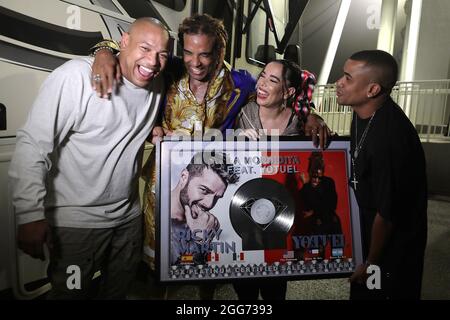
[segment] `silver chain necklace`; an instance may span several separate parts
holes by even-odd
[[[363,144],[367,135],[373,119],[375,115],[376,111],[372,114],[372,115],[363,133],[359,142],[359,144],[357,140],[358,140],[358,130],[357,126],[358,120],[356,117],[355,122],[355,127],[356,131],[355,136],[355,149],[352,157],[351,157],[353,172],[353,179],[351,182],[353,185],[353,187],[356,191],[358,181],[356,175],[356,165],[355,163],[363,146]]]

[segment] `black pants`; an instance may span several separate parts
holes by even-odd
[[[390,299],[397,300],[419,300],[421,295],[421,284],[422,280],[423,260],[419,260],[412,264],[405,263],[404,267],[395,272],[390,269],[380,265],[381,277],[381,289],[368,289],[366,284],[358,284],[352,283],[350,290],[350,300],[386,300]]]
[[[260,292],[264,300],[286,300],[287,280],[275,279],[255,279],[253,280],[243,280],[238,282],[234,282],[233,286],[238,296],[239,300],[257,300]]]

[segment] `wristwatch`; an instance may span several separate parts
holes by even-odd
[[[96,53],[101,50],[105,49],[110,50],[112,54],[116,54],[120,51],[120,47],[119,43],[111,39],[106,39],[98,43],[89,49],[89,52],[91,56],[95,56]]]

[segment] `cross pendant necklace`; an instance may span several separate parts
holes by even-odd
[[[355,149],[351,158],[353,173],[353,180],[350,181],[353,185],[354,190],[356,191],[358,182],[356,172],[356,161],[359,155],[368,132],[371,125],[373,119],[375,115],[376,111],[372,114],[372,115],[363,133],[359,142],[358,144],[358,129],[357,127],[358,121],[357,117],[355,120],[355,132],[356,130],[355,139]]]
[[[353,171],[353,180],[351,180],[351,182],[353,185],[354,190],[358,189],[357,188],[357,184],[358,182],[356,178],[355,163],[355,159],[352,157],[351,159]]]

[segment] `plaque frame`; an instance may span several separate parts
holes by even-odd
[[[339,278],[349,276],[362,261],[362,250],[359,212],[353,189],[349,187],[350,173],[350,140],[345,137],[334,138],[326,150],[316,149],[310,140],[297,137],[282,137],[261,141],[200,141],[184,137],[183,140],[162,140],[156,147],[157,180],[156,189],[156,268],[159,281],[163,283],[190,283],[210,281],[230,281],[241,279],[278,277],[293,280],[325,278]],[[177,231],[174,239],[171,232],[176,229],[170,216],[171,194],[181,179],[181,173],[197,152],[210,155],[226,153],[233,164],[235,172],[240,167],[240,180],[235,184],[229,184],[224,194],[207,213],[215,215],[220,224],[219,232],[210,233],[213,239],[206,245],[208,231],[198,238],[201,250],[190,250],[189,245],[181,246],[186,252],[174,263],[172,244],[193,238],[202,232]],[[284,185],[295,200],[295,220],[286,237],[286,244],[285,248],[269,249],[245,250],[247,246],[231,222],[229,207],[235,193],[246,182],[253,179],[267,167],[274,165],[277,156],[279,160],[277,165],[278,175],[294,176],[296,184]],[[308,176],[306,163],[313,152],[321,152],[325,165],[324,175],[334,180],[337,199],[336,214],[339,218],[342,236],[330,234],[318,234],[307,228],[307,232],[297,231],[310,224],[305,222],[306,200],[295,198],[305,184],[301,179],[302,172]],[[274,178],[263,174],[258,177],[283,181],[282,177]],[[195,258],[198,253],[203,254],[204,260],[201,264]],[[255,157],[248,163],[241,160],[246,157]],[[257,157],[261,158],[261,164],[257,165]],[[257,168],[249,173],[251,166]],[[256,227],[263,227],[255,223]]]

